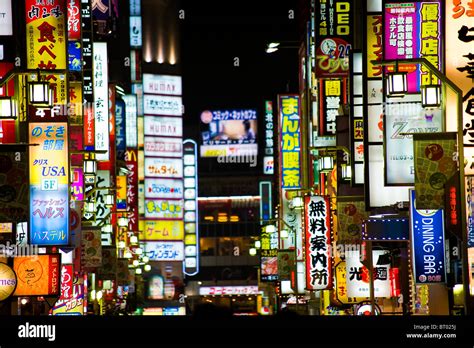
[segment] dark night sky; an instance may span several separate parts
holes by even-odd
[[[265,53],[266,43],[273,41],[295,41],[299,39],[298,30],[296,1],[292,0],[279,1],[259,0],[222,1],[194,0],[183,0],[181,5],[185,12],[181,36],[182,47],[181,54],[183,72],[183,91],[185,108],[185,120],[188,136],[195,138],[198,136],[196,126],[201,111],[207,109],[256,108],[259,112],[260,122],[263,117],[264,101],[267,99],[276,101],[276,94],[286,92],[287,81],[290,81],[290,92],[297,92],[298,76],[298,49],[284,49],[272,54]],[[288,19],[290,9],[295,10],[295,19]],[[240,67],[234,67],[234,57],[239,57]],[[192,122],[192,128],[187,122]]]

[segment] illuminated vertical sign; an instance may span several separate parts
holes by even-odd
[[[329,80],[325,79],[320,81],[320,93],[321,97],[320,104],[320,117],[319,128],[321,136],[335,136],[336,132],[336,118],[339,113],[339,107],[346,103],[346,79],[333,79]]]
[[[6,36],[13,35],[12,13],[12,8],[11,4],[12,0],[0,0],[0,7],[2,11],[2,13],[1,11],[2,16],[0,16],[0,36]]]
[[[271,219],[272,217],[273,206],[272,205],[272,183],[269,181],[263,181],[259,183],[260,198],[261,196],[260,203],[260,216],[261,224]]]
[[[444,228],[444,215],[443,210],[423,210],[415,208],[415,190],[410,190],[410,206],[411,228],[411,238],[413,258],[414,282],[423,284],[430,283],[446,283],[446,278]]]
[[[199,243],[197,198],[198,194],[198,180],[197,157],[197,143],[188,139],[183,142],[184,146],[184,155],[183,159],[184,175],[184,245],[184,259],[183,272],[189,276],[196,275],[199,271]]]
[[[94,62],[93,69],[94,103],[94,111],[95,143],[95,150],[106,151],[105,155],[97,152],[96,156],[97,160],[109,160],[109,139],[108,98],[108,68],[107,43],[103,42],[93,42],[93,50]]]
[[[138,135],[137,122],[137,99],[135,95],[126,95],[121,97],[125,103],[125,116],[126,128],[125,126],[126,133],[125,131],[126,145],[128,147],[137,147],[137,139]]]
[[[133,47],[141,47],[142,45],[142,20],[141,16],[131,16],[130,19],[130,46]]]
[[[312,290],[320,290],[327,289],[332,287],[332,276],[331,233],[330,211],[329,198],[320,196],[305,196],[305,220],[306,236],[305,240],[306,264],[306,288]]]
[[[335,0],[331,1],[323,0],[316,0],[316,11],[315,15],[316,25],[316,42],[319,43],[316,47],[316,67],[315,71],[316,77],[324,77],[328,78],[341,77],[346,77],[349,72],[349,57],[352,46],[353,14],[353,10],[351,6],[352,2],[348,1]]]
[[[279,142],[280,152],[281,188],[285,189],[300,188],[301,184],[300,143],[301,138],[300,127],[300,112],[299,97],[296,95],[279,95],[279,108],[280,114],[279,131],[280,137]]]
[[[66,245],[69,241],[69,181],[68,148],[68,132],[67,123],[29,123],[29,143],[38,144],[30,149],[29,154],[30,178],[30,243],[41,245]]]
[[[363,142],[364,138],[363,101],[364,92],[363,83],[363,58],[361,52],[353,52],[352,57],[352,89],[350,105],[351,105],[350,122],[351,132],[351,152],[352,180],[353,184],[364,184],[364,146]]]
[[[445,42],[446,48],[446,57],[451,58],[446,60],[446,76],[460,88],[463,96],[462,101],[463,119],[462,124],[464,131],[464,157],[467,162],[465,169],[465,175],[474,175],[474,90],[473,86],[474,68],[474,53],[472,48],[473,42],[473,29],[474,11],[472,2],[468,1],[452,0],[446,0],[446,25],[445,30],[446,38]],[[455,131],[459,126],[455,117],[456,112],[451,113],[447,112],[446,115],[447,118],[446,123],[450,130]],[[452,110],[456,110],[457,104],[456,102],[451,101],[446,104]]]
[[[67,0],[67,10],[68,40],[81,40],[81,21],[80,0]]]
[[[261,244],[260,257],[261,269],[260,276],[260,280],[264,282],[269,281],[278,281],[278,232],[276,229],[272,232],[266,232],[266,226],[262,227],[262,231],[260,237]]]
[[[124,101],[117,98],[115,106],[115,112],[116,116],[115,120],[116,122],[115,126],[116,130],[116,156],[118,160],[123,160],[126,149],[126,129],[125,110],[126,106]]]
[[[127,176],[127,214],[129,221],[129,225],[128,227],[130,231],[138,231],[138,171],[137,164],[138,158],[137,149],[128,148],[125,154],[125,158],[126,166],[128,171]]]
[[[442,28],[441,23],[442,9],[439,1],[434,1],[430,2],[417,2],[385,3],[385,26],[384,49],[385,59],[409,59],[423,57],[425,58],[438,69],[441,70],[441,61],[442,43],[441,38]],[[408,72],[408,92],[419,92],[420,85],[433,84],[437,84],[437,78],[433,75],[430,81],[429,72],[424,67],[420,69],[416,64],[400,66],[398,70]],[[389,71],[393,70],[392,66]]]
[[[274,175],[274,136],[273,105],[272,101],[265,101],[265,108],[266,112],[265,117],[265,146],[264,155],[265,155],[263,160],[264,164],[264,168],[263,170],[264,174],[270,175]]]
[[[65,27],[66,11],[65,0],[51,0],[47,2],[34,0],[26,0],[25,5],[26,12],[27,52],[27,69],[66,69],[66,41],[67,28]]]

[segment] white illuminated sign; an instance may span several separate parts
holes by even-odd
[[[174,179],[159,179],[145,178],[144,182],[145,198],[174,198],[183,198],[183,194],[184,190],[183,185],[183,181]]]
[[[183,132],[182,118],[178,117],[170,117],[148,116],[144,116],[144,135],[156,136],[181,137]]]
[[[173,241],[148,242],[144,242],[146,255],[148,256],[151,261],[184,261],[184,246],[183,242]]]
[[[13,35],[12,16],[11,0],[0,0],[0,36],[4,36]]]
[[[165,158],[145,157],[145,177],[170,178],[183,178],[183,163],[181,158]]]
[[[144,115],[152,115],[175,116],[182,116],[182,98],[174,96],[167,96],[144,94]]]
[[[108,151],[104,154],[98,153],[96,156],[97,160],[109,160],[109,119],[108,114],[109,110],[108,101],[108,66],[107,43],[103,42],[93,42],[93,54],[94,56],[93,63],[94,85],[93,83],[94,107],[95,131],[95,150],[103,150]]]
[[[130,19],[130,46],[133,47],[141,47],[142,45],[142,21],[140,16],[131,16]]]
[[[154,94],[169,95],[182,95],[182,76],[165,75],[143,74],[143,83],[144,93]]]
[[[214,295],[256,295],[261,294],[257,286],[217,286],[215,287],[200,287],[199,291],[199,295],[203,296]]]
[[[144,152],[145,156],[158,157],[176,157],[181,158],[183,153],[182,148],[182,141],[180,138],[156,137],[144,136]]]
[[[134,95],[125,95],[121,97],[124,101],[126,106],[125,110],[126,128],[126,147],[137,147],[138,142],[137,113],[137,97]]]

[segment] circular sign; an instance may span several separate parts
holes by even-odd
[[[7,265],[3,263],[0,263],[0,302],[10,297],[15,290],[17,282],[17,278],[15,273],[12,268]]]
[[[444,153],[443,147],[441,145],[437,144],[429,144],[425,149],[425,157],[433,161],[438,161],[443,157]]]
[[[212,117],[213,119],[212,112],[207,110],[201,113],[201,120],[204,124],[208,124],[212,122]]]
[[[372,313],[371,308],[372,310],[371,304],[365,303],[363,303],[357,308],[356,313],[357,315],[362,316],[368,316],[372,315]],[[374,310],[375,315],[380,315],[381,311],[378,305],[375,304],[375,312]]]

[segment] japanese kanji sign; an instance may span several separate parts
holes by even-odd
[[[67,10],[68,38],[70,40],[81,40],[81,17],[80,4],[80,0],[67,0]]]
[[[280,170],[281,180],[281,188],[285,189],[294,188],[300,188],[301,183],[300,140],[301,136],[300,129],[300,112],[299,97],[296,95],[279,95],[279,110],[280,114],[279,131],[280,160],[281,172]]]
[[[260,281],[274,281],[278,280],[278,249],[279,245],[278,240],[278,232],[275,228],[275,232],[266,232],[266,227],[262,227],[262,231],[260,236],[261,246],[261,250],[260,254],[261,258],[261,266]]]
[[[102,154],[98,153],[96,156],[97,160],[109,160],[109,119],[108,114],[109,110],[108,105],[108,66],[107,43],[103,42],[94,42],[93,47],[94,63],[93,70],[94,80],[93,84],[94,96],[95,146],[95,150],[106,150],[107,154]]]
[[[65,0],[52,0],[48,1],[26,0],[25,7],[26,11],[27,55],[27,69],[66,69],[66,40],[67,28],[65,24],[66,16],[66,11]]]
[[[152,261],[184,261],[184,246],[183,242],[173,241],[168,242],[145,242],[145,250],[146,254],[150,259]]]
[[[306,243],[305,249],[306,253],[306,288],[310,290],[320,290],[327,289],[332,287],[332,266],[331,241],[330,205],[328,197],[318,196],[305,196],[305,206],[304,215],[305,213]]]
[[[335,136],[336,132],[336,118],[339,113],[339,107],[347,102],[346,93],[346,79],[326,79],[320,81],[320,113],[319,134],[322,136]]]
[[[440,20],[442,13],[442,9],[438,0],[431,2],[415,2],[389,3],[385,4],[385,26],[384,49],[385,59],[409,59],[422,57],[425,58],[437,68],[441,70],[441,38],[442,28]],[[400,66],[398,70],[408,72],[408,92],[419,92],[420,85],[437,84],[437,78],[433,75],[432,80],[430,80],[429,72],[424,67],[420,69],[416,64]]]
[[[30,182],[30,243],[42,245],[67,245],[69,240],[69,175],[68,152],[68,130],[67,123],[29,123],[29,142],[39,146],[32,146],[29,152]]]
[[[474,175],[474,87],[473,83],[474,73],[474,4],[472,1],[464,0],[446,0],[446,39],[446,57],[451,57],[451,59],[446,59],[446,76],[451,80],[462,90],[463,98],[463,118],[462,125],[457,125],[457,127],[463,127],[464,131],[464,154],[467,164],[465,167],[465,175]],[[456,125],[456,113],[450,113],[446,112],[446,123],[449,127],[450,123]],[[450,126],[452,131],[456,130],[455,126]],[[456,104],[452,103],[452,107],[455,111]]]
[[[354,250],[346,254],[346,275],[347,297],[370,297],[370,281],[369,270],[361,263],[359,250]],[[373,258],[373,271],[374,293],[374,297],[382,297],[386,298],[391,297],[390,265],[376,265],[380,255],[387,253],[382,250],[376,250],[372,252]]]
[[[316,24],[315,41],[318,43],[316,47],[316,64],[315,71],[316,77],[327,78],[348,76],[349,70],[349,57],[352,45],[353,10],[351,1],[331,0],[332,1],[322,0],[316,0],[316,11],[315,18]]]

